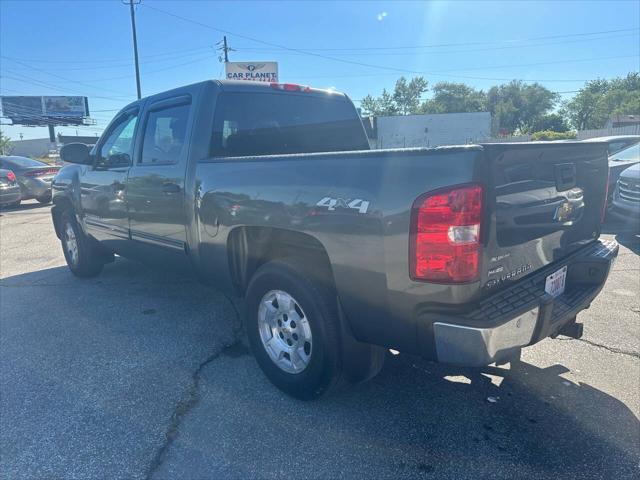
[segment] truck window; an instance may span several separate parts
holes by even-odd
[[[104,142],[101,146],[99,152],[98,165],[104,168],[113,168],[129,166],[131,161],[133,146],[133,139],[138,116],[137,112],[133,112],[124,115],[118,120],[111,130]]]
[[[212,155],[222,157],[357,150],[369,148],[365,132],[359,117],[353,105],[342,96],[332,97],[303,94],[251,93],[221,93],[217,101],[212,142]]]
[[[181,104],[151,111],[146,122],[140,164],[174,163],[178,162],[182,153],[185,143],[187,122],[189,117],[190,104]]]

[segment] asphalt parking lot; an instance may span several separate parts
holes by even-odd
[[[382,373],[371,382],[310,404],[288,398],[270,385],[240,340],[237,302],[189,278],[166,273],[119,258],[96,279],[80,280],[70,275],[51,225],[49,207],[26,201],[20,209],[0,212],[0,478],[184,478],[460,478],[639,478],[640,470],[640,238],[621,227],[606,227],[607,235],[621,242],[621,253],[602,295],[579,318],[586,324],[583,340],[549,339],[525,351],[519,364],[477,370],[446,367],[403,355],[390,356]]]

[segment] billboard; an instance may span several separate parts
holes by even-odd
[[[85,119],[89,114],[87,97],[79,96],[1,96],[0,105],[2,109],[2,116],[11,119],[14,124],[31,125],[79,125],[84,123]]]
[[[278,66],[277,62],[226,62],[225,67],[226,79],[231,80],[239,80],[278,83]]]

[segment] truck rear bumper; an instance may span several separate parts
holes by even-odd
[[[618,243],[600,240],[562,261],[552,264],[480,303],[477,309],[460,316],[440,315],[431,324],[433,344],[437,360],[441,362],[467,366],[482,366],[509,358],[516,351],[522,347],[533,344],[547,337],[557,335],[564,326],[574,321],[577,314],[588,307],[601,290],[608,276],[611,265],[618,253]],[[545,292],[544,287],[546,276],[567,265],[566,292],[555,298]]]

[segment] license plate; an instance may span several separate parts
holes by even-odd
[[[546,277],[545,288],[545,292],[549,294],[553,297],[557,297],[563,293],[565,289],[566,274],[567,270],[567,266],[560,269]]]

